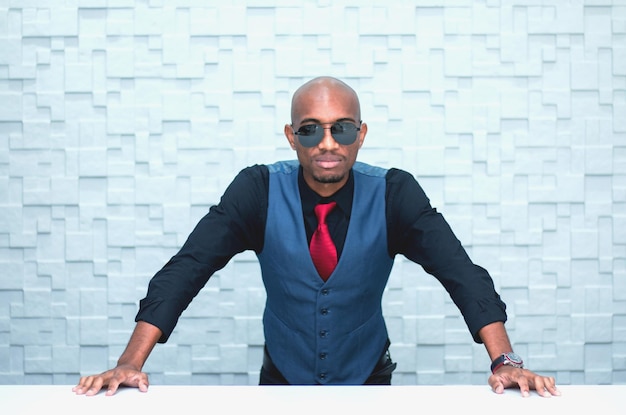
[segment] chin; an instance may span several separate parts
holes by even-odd
[[[341,182],[345,177],[345,175],[333,174],[329,175],[325,175],[323,176],[319,175],[315,175],[313,176],[314,180],[320,183],[328,184],[337,183]]]

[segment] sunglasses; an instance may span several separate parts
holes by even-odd
[[[332,123],[329,127],[325,127],[321,124],[309,124],[301,126],[294,134],[298,136],[300,143],[303,147],[315,147],[321,142],[324,136],[324,130],[329,129],[333,138],[338,144],[345,145],[353,144],[356,140],[359,132],[361,128],[350,122],[343,121]]]

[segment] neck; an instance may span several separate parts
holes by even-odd
[[[305,174],[304,180],[311,190],[312,190],[322,197],[327,197],[331,196],[341,189],[347,182],[348,178],[349,177],[345,177],[338,181],[334,182],[325,182],[319,181],[312,177],[308,177]]]

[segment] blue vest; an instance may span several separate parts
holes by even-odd
[[[267,296],[263,318],[266,346],[275,365],[290,384],[363,384],[380,358],[389,335],[382,314],[381,300],[393,263],[388,253],[385,205],[386,170],[357,162],[354,166],[354,195],[351,217],[342,254],[335,270],[325,283],[319,276],[309,254],[298,185],[298,161],[269,164],[269,201],[263,252],[258,255]]]

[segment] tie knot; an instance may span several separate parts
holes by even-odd
[[[317,218],[319,223],[325,223],[326,218],[329,213],[335,208],[336,204],[334,201],[326,204],[317,204],[314,209]]]

